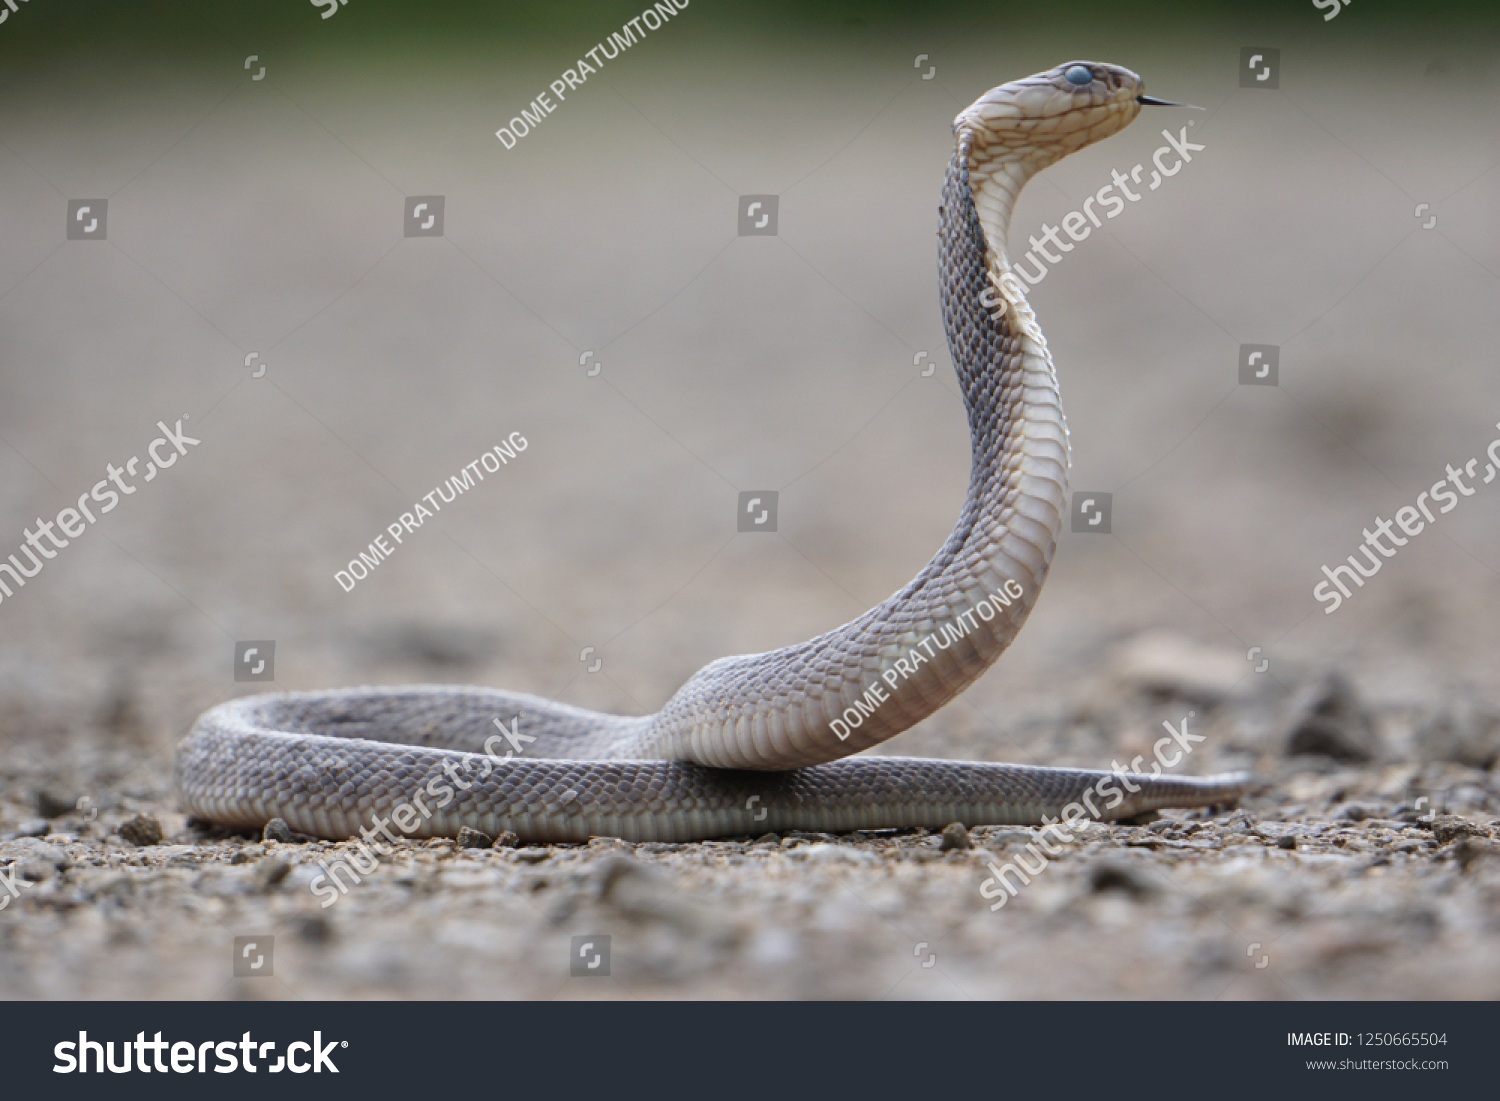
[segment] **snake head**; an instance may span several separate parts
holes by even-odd
[[[1072,61],[1046,71],[993,88],[958,115],[953,128],[974,159],[1024,162],[1031,175],[1074,151],[1116,133],[1135,119],[1143,103],[1159,102],[1143,96],[1145,82],[1135,73],[1122,67],[1089,61]]]
[[[1144,95],[1144,81],[1135,73],[1122,67],[1097,62],[1071,61],[1056,68],[992,88],[957,116],[954,123],[960,157],[965,160],[975,205],[989,245],[994,277],[1010,267],[1004,256],[1012,207],[1021,189],[1032,176],[1074,151],[1117,133],[1134,120],[1144,105],[1163,105],[1167,102]]]

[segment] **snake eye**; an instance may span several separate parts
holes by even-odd
[[[1089,84],[1094,80],[1094,75],[1088,67],[1083,65],[1075,65],[1068,68],[1063,75],[1072,85],[1081,86]]]

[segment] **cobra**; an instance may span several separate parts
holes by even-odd
[[[520,693],[477,687],[376,687],[243,698],[203,713],[180,748],[175,779],[182,804],[195,817],[234,827],[258,827],[276,816],[306,833],[338,840],[390,818],[407,837],[454,836],[464,825],[494,836],[507,829],[532,842],[583,841],[593,836],[678,841],[792,829],[831,831],[897,827],[1039,823],[1113,778],[1110,772],[856,754],[891,738],[931,715],[982,676],[1016,637],[1044,584],[1066,510],[1069,440],[1052,359],[1021,282],[1011,274],[1006,242],[1014,203],[1027,181],[1062,157],[1124,129],[1152,99],[1137,74],[1116,66],[1078,61],[992,89],[959,114],[939,214],[939,274],[943,318],[965,405],[972,446],[972,472],[962,512],[945,544],[911,582],[855,620],[816,638],[771,652],[722,658],[702,668],[653,715],[630,717],[598,713]],[[1247,790],[1243,775],[1198,778],[1124,775],[1118,801],[1099,805],[1100,817],[1116,820],[1156,809],[1232,803]],[[500,723],[512,732],[504,758],[483,751]]]

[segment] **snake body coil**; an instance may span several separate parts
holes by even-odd
[[[593,836],[674,841],[790,829],[829,830],[1041,822],[1111,775],[1092,771],[889,757],[842,758],[889,739],[933,713],[979,678],[1016,637],[1044,583],[1066,508],[1069,445],[1055,369],[1006,250],[1011,209],[1026,181],[1060,157],[1124,128],[1147,102],[1136,74],[1111,65],[1075,62],[992,90],[960,114],[940,210],[939,261],[944,321],[968,416],[973,458],[968,494],[953,534],[913,581],[863,616],[818,638],[772,652],[719,659],[700,670],[654,716],[624,717],[596,713],[516,692],[441,686],[375,688],[251,697],[219,706],[202,715],[178,752],[177,784],[182,802],[196,817],[251,828],[278,817],[307,833],[340,839],[387,818],[408,837],[451,836],[463,826],[540,841],[581,841]],[[1124,799],[1101,814],[1113,820],[1155,809],[1232,802],[1244,792],[1245,779],[1126,776]]]

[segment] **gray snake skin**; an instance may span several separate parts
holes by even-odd
[[[1026,180],[1063,156],[1124,128],[1151,100],[1130,70],[1089,62],[1074,62],[988,91],[955,119],[956,144],[940,206],[939,264],[944,321],[968,416],[973,456],[969,491],[956,527],[941,550],[907,586],[853,621],[815,639],[768,653],[722,658],[700,669],[654,716],[624,717],[591,712],[529,695],[490,689],[419,686],[249,697],[206,711],[180,747],[176,779],[181,802],[193,816],[233,827],[257,827],[278,816],[295,829],[331,839],[350,837],[381,816],[410,837],[454,836],[463,825],[494,836],[507,829],[533,841],[583,841],[592,836],[678,841],[773,831],[1040,823],[1112,775],[1106,772],[893,757],[845,757],[885,741],[929,716],[977,680],[1012,642],[1033,607],[1047,573],[1066,509],[1069,442],[1051,355],[1006,254],[1011,209]],[[1127,777],[1126,796],[1098,817],[1116,820],[1156,809],[1232,803],[1246,790],[1246,777]]]

